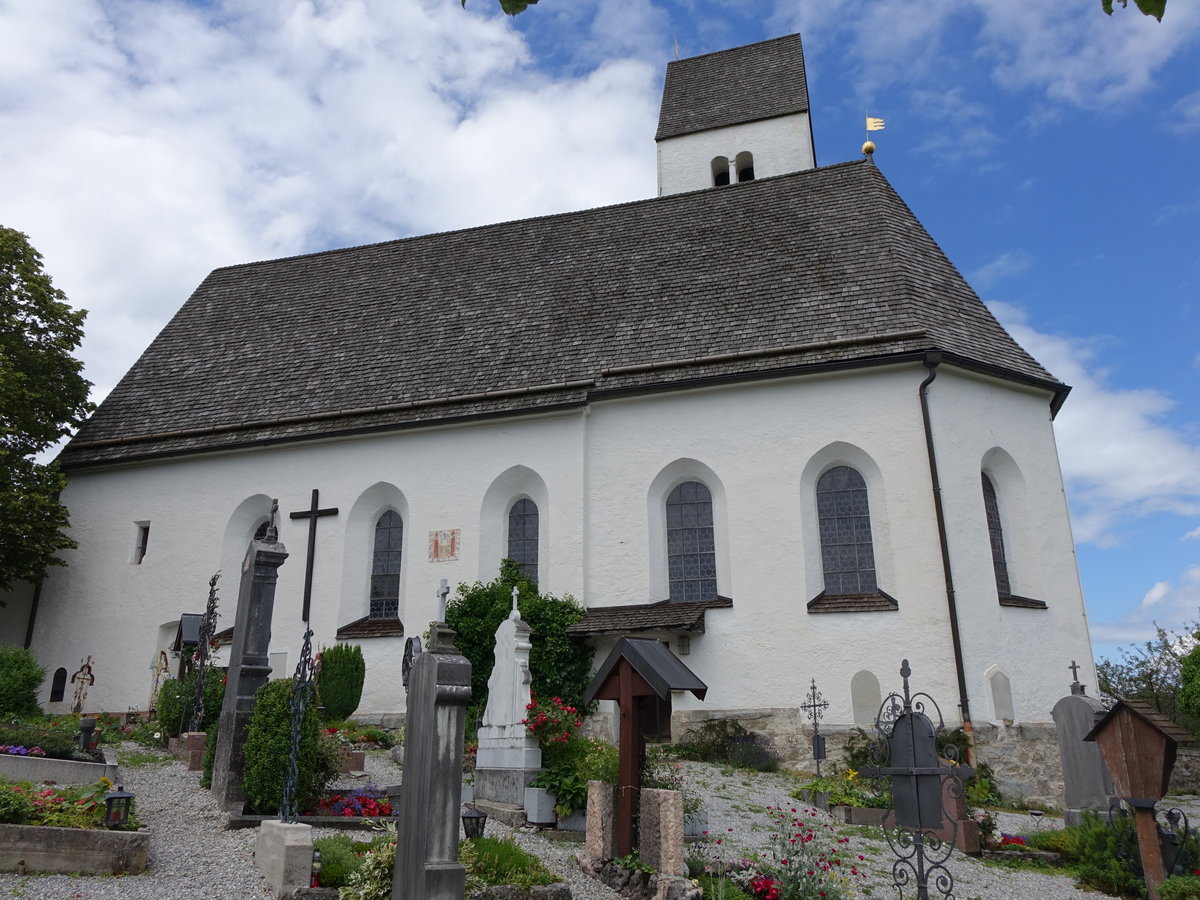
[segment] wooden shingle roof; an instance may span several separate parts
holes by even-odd
[[[59,459],[68,467],[136,460],[574,407],[615,396],[917,358],[930,348],[942,351],[947,362],[1045,387],[1060,400],[1067,391],[998,324],[873,163],[856,161],[741,184],[613,206],[215,270],[207,277],[64,450]]]
[[[749,45],[670,62],[667,69],[656,140],[722,127],[808,111],[809,104],[801,40],[798,33]]]

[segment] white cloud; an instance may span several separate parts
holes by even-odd
[[[1200,539],[1200,527],[1197,527],[1186,533],[1181,540],[1196,539]]]
[[[1118,543],[1122,529],[1140,517],[1163,512],[1184,515],[1200,514],[1200,448],[1182,431],[1168,425],[1163,417],[1173,403],[1162,391],[1150,389],[1122,389],[1112,386],[1101,361],[1102,341],[1053,336],[1032,329],[1023,310],[1001,303],[990,303],[990,307],[1016,340],[1048,369],[1074,389],[1056,419],[1055,432],[1071,507],[1075,540],[1104,546]]]
[[[968,281],[980,290],[988,290],[1002,280],[1020,275],[1027,271],[1033,264],[1032,256],[1024,250],[1015,250],[1002,253],[994,259],[979,267],[970,274]]]
[[[609,62],[550,80],[532,68],[524,40],[490,0],[467,6],[435,0],[333,0],[327,3],[258,4],[227,0],[201,5],[174,0],[74,0],[69,4],[0,4],[0,32],[6,35],[0,62],[0,182],[5,225],[27,232],[73,304],[91,309],[82,355],[102,397],[207,272],[220,265],[628,200],[654,194],[654,156],[644,148],[656,113],[658,71],[642,61],[657,13],[648,0],[621,0],[621,10],[639,24],[637,34],[622,36],[607,17],[597,15],[588,39]]]
[[[1193,565],[1184,570],[1174,581],[1159,581],[1151,587],[1138,607],[1117,621],[1092,622],[1089,629],[1094,643],[1105,645],[1121,645],[1148,640],[1154,636],[1157,624],[1170,631],[1183,632],[1196,622],[1200,603],[1200,565]]]

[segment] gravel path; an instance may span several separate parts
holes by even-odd
[[[26,897],[41,900],[171,900],[269,898],[273,893],[253,863],[254,829],[224,830],[225,817],[216,807],[209,792],[198,787],[198,775],[170,758],[161,763],[120,769],[125,787],[136,795],[138,816],[151,828],[150,868],[143,875],[125,877],[0,875],[0,897]],[[788,776],[752,773],[685,761],[682,766],[689,788],[702,795],[711,834],[723,836],[722,852],[727,860],[766,846],[771,829],[765,806],[796,805],[787,796],[793,785]],[[956,882],[955,895],[963,900],[993,900],[1101,898],[1107,895],[1076,889],[1069,877],[996,868],[954,853],[948,866]],[[569,883],[575,900],[616,900],[619,895],[580,873],[573,856],[582,848],[578,843],[551,841],[537,831],[510,829],[489,820],[487,834],[510,834]],[[839,825],[854,853],[863,853],[868,874],[866,897],[892,899],[890,851],[881,837],[871,837],[871,830]],[[343,777],[338,787],[398,784],[401,770],[383,754],[368,754],[367,774],[359,778]],[[1061,826],[1061,821],[1047,816],[1037,823],[1026,814],[1001,814],[1000,830],[1016,833]],[[1200,807],[1194,798],[1186,798],[1185,808],[1194,821],[1200,820]],[[316,829],[317,836],[334,832],[328,829]]]

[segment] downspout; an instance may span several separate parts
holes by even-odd
[[[28,650],[31,647],[40,598],[44,581],[44,577],[38,580],[35,586],[32,598],[28,617],[26,634],[23,647]]]
[[[946,592],[952,643],[960,697],[959,703],[962,715],[964,733],[967,741],[967,765],[976,765],[973,725],[970,714],[957,609],[939,477],[928,402],[927,389],[936,378],[938,365],[942,362],[942,353],[938,351],[927,351],[923,363],[930,372],[920,385],[919,393],[931,480]]]

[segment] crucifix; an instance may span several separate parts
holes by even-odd
[[[310,609],[315,548],[317,519],[320,517],[337,515],[339,511],[337,507],[332,508],[320,509],[318,501],[318,489],[312,489],[311,504],[308,510],[293,512],[289,514],[291,519],[309,519],[309,526],[305,580],[303,598],[302,620],[307,623],[310,618]]]
[[[1072,695],[1080,695],[1085,693],[1085,688],[1078,682],[1078,669],[1081,667],[1073,660],[1068,669],[1072,671],[1073,681],[1070,687]]]
[[[813,757],[816,763],[816,776],[821,778],[820,765],[822,760],[826,758],[825,738],[819,733],[819,724],[823,711],[829,707],[829,703],[818,690],[813,677],[807,702],[800,704],[800,708],[806,711],[813,724]]]

